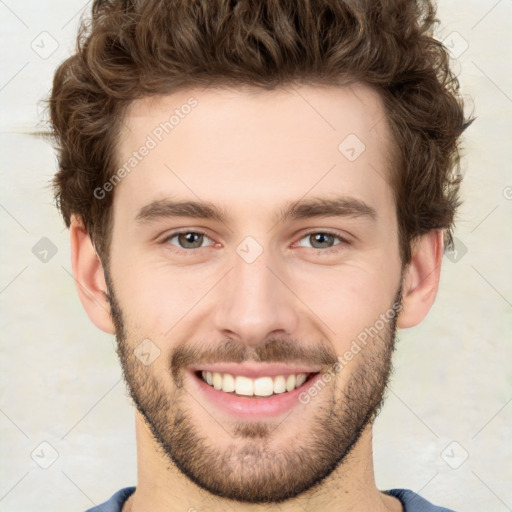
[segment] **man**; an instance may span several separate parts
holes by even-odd
[[[138,482],[91,511],[331,511],[444,511],[408,490],[378,491],[372,467],[372,424],[383,401],[397,329],[419,324],[430,310],[437,292],[444,245],[450,243],[460,184],[458,139],[468,124],[444,47],[431,36],[435,12],[432,3],[406,0],[339,1],[126,1],[94,2],[91,27],[82,29],[77,52],[57,69],[50,100],[51,118],[58,147],[60,168],[54,180],[57,203],[70,230],[73,270],[80,299],[92,322],[101,330],[115,334],[124,375],[136,407]]]

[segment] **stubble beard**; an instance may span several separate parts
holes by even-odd
[[[116,329],[117,349],[129,393],[137,409],[145,420],[155,439],[157,448],[177,469],[200,487],[216,496],[242,502],[258,504],[275,504],[296,497],[317,486],[345,462],[365,429],[374,420],[381,408],[387,383],[392,370],[391,360],[396,340],[397,313],[392,317],[382,330],[367,343],[349,364],[356,364],[344,389],[337,389],[334,378],[301,412],[300,424],[310,426],[287,448],[274,449],[269,445],[280,436],[280,429],[287,435],[287,426],[296,424],[292,413],[278,425],[267,421],[241,422],[224,425],[224,430],[232,435],[232,442],[221,451],[212,437],[208,437],[208,425],[201,428],[190,414],[190,404],[195,401],[186,387],[170,386],[173,379],[173,369],[163,373],[170,377],[165,383],[152,372],[151,366],[143,366],[133,351],[137,343],[126,329],[125,317],[115,294],[107,271],[105,270],[111,314]],[[391,308],[398,312],[401,306],[402,292],[401,286],[395,295]],[[310,408],[312,412],[306,420],[303,412]],[[219,420],[215,417],[212,421],[215,429]],[[181,359],[170,357],[169,361]]]

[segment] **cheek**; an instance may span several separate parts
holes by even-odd
[[[143,333],[147,335],[164,336],[176,325],[189,316],[193,318],[194,310],[199,311],[201,307],[201,299],[207,295],[215,286],[220,277],[225,271],[216,270],[211,267],[201,270],[197,267],[189,267],[177,268],[159,260],[152,261],[147,258],[142,261],[132,260],[131,268],[126,272],[125,277],[119,272],[118,280],[119,284],[116,288],[123,299],[123,309],[133,332]],[[121,264],[118,269],[123,269]]]
[[[391,280],[389,275],[384,275],[354,265],[336,269],[319,267],[299,277],[295,275],[295,289],[297,294],[305,304],[322,322],[323,327],[327,329],[326,335],[339,340],[340,345],[337,349],[342,350],[352,342],[362,330],[374,324],[381,314],[386,312],[390,307],[395,291],[395,283]]]
[[[324,265],[298,260],[287,262],[277,271],[299,299],[292,299],[287,291],[283,292],[283,300],[295,300],[307,323],[316,325],[330,339],[339,339],[341,344],[349,343],[366,327],[373,325],[378,317],[390,307],[398,282],[399,270],[380,248],[359,258],[347,258],[340,265]],[[172,266],[161,256],[151,256],[120,251],[114,265],[116,289],[131,332],[147,336],[167,337],[174,326],[185,327],[187,318],[196,321],[203,314],[205,322],[215,307],[215,296],[223,297],[228,290],[223,289],[226,283],[218,282],[230,267],[219,264]]]

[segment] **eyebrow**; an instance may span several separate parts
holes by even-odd
[[[302,199],[294,202],[289,202],[276,213],[274,220],[276,224],[288,220],[297,220],[321,217],[341,217],[366,218],[372,221],[376,221],[378,216],[376,209],[359,199],[344,196],[332,198],[323,198],[319,197],[306,200]],[[180,217],[215,220],[225,224],[228,220],[227,210],[207,201],[175,201],[167,199],[153,201],[141,208],[135,218],[137,223],[144,224],[166,219]]]

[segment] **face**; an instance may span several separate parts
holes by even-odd
[[[299,495],[323,480],[342,464],[378,410],[388,378],[401,296],[402,273],[393,196],[389,183],[390,141],[379,96],[360,84],[340,88],[305,87],[270,92],[218,89],[186,91],[155,100],[134,102],[127,114],[119,148],[119,164],[130,170],[115,187],[110,268],[105,270],[112,316],[116,329],[118,351],[131,395],[163,453],[185,476],[215,495],[251,503],[278,502]],[[247,385],[259,396],[247,396]]]

